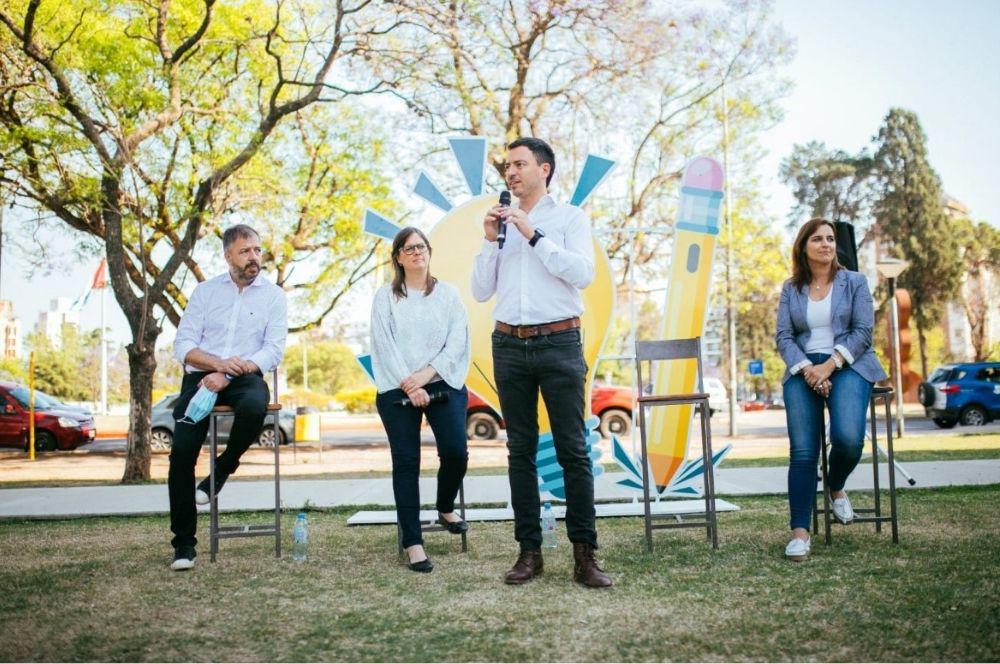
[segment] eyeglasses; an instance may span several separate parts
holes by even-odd
[[[404,247],[400,250],[403,253],[411,256],[418,253],[422,254],[428,251],[428,245],[421,243],[415,244]]]

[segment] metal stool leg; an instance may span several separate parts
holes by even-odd
[[[707,531],[708,536],[712,543],[713,549],[718,549],[718,541],[716,503],[714,479],[714,471],[712,465],[712,451],[710,426],[707,420],[709,415],[707,402],[703,402],[698,405],[700,413],[703,455],[703,481],[705,494]]]
[[[466,506],[464,494],[464,481],[460,484],[459,493],[460,516],[464,522],[466,519]],[[461,533],[462,551],[464,553],[468,551],[467,538],[467,532]]]
[[[273,417],[274,437],[275,442],[274,449],[274,473],[275,495],[275,556],[280,559],[281,555],[281,509],[280,486],[280,435],[278,423],[280,413],[275,412]]]
[[[885,395],[884,402],[886,411],[887,435],[887,443],[889,478],[889,487],[890,509],[892,535],[893,543],[898,545],[898,524],[896,494],[895,475],[895,465],[893,445],[891,410],[890,400],[889,395]]]
[[[641,457],[641,470],[643,478],[643,492],[644,514],[645,533],[647,545],[647,551],[652,553],[652,524],[650,504],[650,483],[646,434],[645,409],[643,405],[639,404],[640,423]]]
[[[824,423],[821,427],[820,449],[823,497],[824,499],[824,538],[826,546],[831,544],[831,498],[829,487],[827,441]],[[825,420],[825,411],[823,417]]]
[[[210,561],[215,563],[219,545],[219,534],[218,511],[216,488],[216,469],[217,443],[217,418],[214,414],[210,414],[210,452],[209,467],[210,471],[209,482],[210,526]]]
[[[875,402],[876,396],[870,397],[869,408],[871,423],[872,459],[874,496],[874,514],[876,519],[875,524],[876,532],[880,534],[882,530],[880,521],[881,513],[880,484],[879,482],[877,432],[876,409]]]

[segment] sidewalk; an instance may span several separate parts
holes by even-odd
[[[161,484],[134,486],[52,487],[0,490],[0,518],[54,518],[92,516],[166,514],[168,510],[167,486]],[[356,505],[393,506],[391,477],[370,479],[318,480],[286,479],[281,482],[282,505],[289,510],[307,506],[324,508]],[[984,460],[915,462],[906,464],[906,469],[917,481],[917,488],[1000,483],[1000,459]],[[725,462],[715,473],[719,496],[728,497],[758,494],[782,494],[786,485],[787,467],[745,468],[725,469]],[[239,481],[234,478],[220,495],[220,509],[224,511],[265,510],[273,508],[273,481]],[[466,483],[466,498],[468,504],[507,503],[509,499],[507,476],[470,476]],[[595,493],[598,501],[630,499],[641,494],[615,484],[625,476],[620,473],[605,473],[595,480]],[[847,489],[852,490],[872,490],[873,478],[866,461],[850,477]],[[435,478],[420,478],[421,496],[434,496]],[[888,485],[887,466],[880,463],[882,488]],[[907,483],[897,474],[897,487],[901,490],[908,488]]]

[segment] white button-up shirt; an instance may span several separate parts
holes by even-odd
[[[567,204],[557,204],[550,195],[544,195],[527,215],[534,227],[545,234],[533,248],[513,224],[508,225],[507,236],[503,249],[499,249],[498,243],[484,240],[481,251],[475,258],[471,282],[472,295],[479,302],[487,301],[495,292],[497,300],[493,313],[495,320],[511,325],[536,325],[579,316],[584,312],[580,291],[592,282],[595,272],[594,252],[589,218],[580,208]]]
[[[179,324],[174,344],[174,357],[183,363],[188,353],[195,348],[222,358],[236,356],[253,362],[265,373],[278,366],[283,356],[287,332],[287,304],[284,290],[260,276],[241,291],[227,272],[199,284],[192,294]],[[186,372],[204,371],[189,365],[185,365]]]

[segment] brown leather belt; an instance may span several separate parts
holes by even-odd
[[[567,319],[538,325],[528,325],[514,326],[501,322],[497,321],[495,327],[496,331],[522,339],[530,338],[538,336],[547,335],[579,328],[580,322],[579,316]]]

